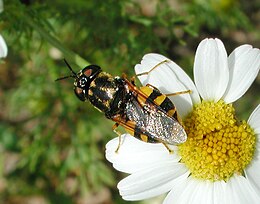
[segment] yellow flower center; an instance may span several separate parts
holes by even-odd
[[[184,121],[185,128],[188,138],[186,142],[179,146],[179,153],[182,157],[181,161],[187,166],[190,171],[192,176],[199,179],[216,181],[219,180],[228,180],[234,173],[241,174],[243,173],[243,169],[249,164],[253,157],[256,141],[255,133],[245,121],[238,122],[235,117],[235,111],[232,104],[225,104],[222,100],[216,103],[214,102],[204,101],[200,104],[196,105],[193,110]]]

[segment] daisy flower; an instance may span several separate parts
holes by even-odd
[[[163,93],[172,93],[191,89],[192,94],[186,94],[170,97],[182,118],[184,127],[188,137],[186,142],[177,146],[169,146],[175,151],[171,155],[162,144],[152,144],[143,142],[127,134],[123,135],[119,152],[115,153],[118,143],[118,138],[109,141],[106,147],[106,158],[113,164],[114,168],[129,175],[118,183],[119,192],[124,200],[143,200],[169,192],[162,203],[181,204],[198,203],[215,204],[219,203],[224,204],[234,203],[239,204],[260,204],[260,138],[260,105],[257,106],[247,121],[239,121],[235,116],[235,110],[232,103],[240,98],[248,89],[258,74],[260,66],[260,51],[247,44],[236,48],[228,57],[223,42],[218,39],[205,39],[199,45],[196,52],[194,66],[194,83],[184,71],[176,64],[170,60],[162,64],[147,75],[140,75],[139,79],[143,85],[151,84],[159,89]],[[134,66],[137,74],[149,71],[156,65],[168,58],[158,54],[146,54],[139,65]]]
[[[8,49],[5,41],[1,34],[0,35],[0,58],[3,58],[7,56]]]

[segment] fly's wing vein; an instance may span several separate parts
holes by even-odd
[[[153,104],[148,103],[142,107],[135,97],[131,97],[133,98],[127,102],[126,107],[126,116],[128,120],[135,122],[135,126],[145,134],[149,137],[158,141],[159,142],[165,142],[171,144],[177,144],[182,143],[182,141],[186,140],[186,134],[182,127],[175,118],[169,116],[165,113],[159,109]]]

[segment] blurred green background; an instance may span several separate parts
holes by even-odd
[[[95,204],[128,203],[120,198],[116,185],[119,180],[126,176],[113,169],[110,163],[105,160],[104,156],[106,143],[116,136],[111,129],[113,123],[109,121],[88,103],[83,103],[76,98],[73,91],[73,79],[55,82],[56,78],[70,74],[62,58],[67,59],[75,70],[79,70],[89,63],[100,65],[104,71],[120,76],[123,72],[130,76],[134,74],[133,66],[139,63],[143,55],[150,52],[155,52],[163,54],[177,62],[192,78],[192,71],[195,50],[200,41],[207,37],[218,37],[223,41],[229,53],[238,46],[246,43],[251,44],[255,47],[260,47],[260,2],[256,0],[247,1],[225,0],[200,0],[186,1],[176,0],[170,1],[150,0],[98,0],[94,1],[80,0],[5,0],[4,5],[4,10],[0,15],[0,31],[8,45],[8,57],[0,61],[0,199],[0,203],[21,204],[27,203],[47,204],[58,203]],[[235,103],[239,119],[247,119],[251,112],[260,102],[260,76],[241,100]],[[156,203],[156,199],[151,200],[137,203]]]

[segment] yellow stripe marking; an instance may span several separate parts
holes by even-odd
[[[166,96],[162,94],[163,95],[158,96],[155,100],[154,98],[154,102],[158,105],[161,105],[166,98]]]
[[[147,136],[142,134],[140,137],[142,140],[142,141],[147,142],[148,141],[148,137]]]
[[[125,128],[125,129],[130,135],[134,136],[134,130],[132,129]]]
[[[169,116],[173,116],[176,111],[175,107],[174,109],[170,109],[167,113]]]
[[[153,89],[147,86],[143,86],[145,87],[140,87],[140,89],[148,98],[150,96],[153,91]]]

